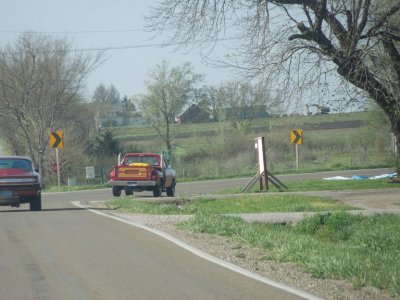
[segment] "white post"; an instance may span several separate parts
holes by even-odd
[[[299,170],[299,155],[298,144],[295,144],[296,158],[296,168],[298,172]]]
[[[261,192],[263,189],[263,183],[262,176],[264,173],[265,183],[265,187],[268,192],[268,189],[269,191],[267,166],[265,148],[265,142],[264,137],[259,137],[255,139],[255,148],[257,149],[257,153],[259,169],[259,175],[261,175],[259,180],[260,188]]]

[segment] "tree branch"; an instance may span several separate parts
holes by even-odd
[[[364,4],[363,9],[361,20],[359,25],[358,26],[358,31],[357,29],[358,36],[360,36],[364,30],[368,20],[370,5],[370,0],[365,0]]]
[[[376,35],[376,31],[383,26],[384,22],[385,24],[389,18],[393,15],[400,11],[400,2],[389,9],[378,21],[375,25],[371,27],[365,35],[363,35],[363,39],[364,38]]]

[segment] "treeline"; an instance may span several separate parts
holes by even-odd
[[[65,148],[59,151],[63,182],[67,183],[67,177],[75,169],[86,165],[107,166],[115,162],[118,153],[127,151],[123,143],[119,143],[108,128],[118,125],[128,125],[131,118],[139,120],[140,125],[147,124],[152,127],[164,149],[172,155],[179,146],[176,142],[173,128],[178,116],[190,105],[195,103],[213,120],[221,122],[229,121],[230,126],[237,132],[245,132],[252,124],[260,107],[278,110],[277,99],[272,98],[265,86],[252,84],[248,82],[232,82],[213,87],[202,85],[203,77],[195,72],[189,63],[174,67],[163,61],[152,70],[144,92],[139,95],[121,97],[117,89],[112,85],[107,87],[100,83],[89,100],[84,96],[86,91],[85,82],[93,69],[102,62],[103,54],[90,55],[82,52],[75,52],[66,40],[35,33],[23,33],[14,44],[5,46],[0,52],[0,130],[9,154],[30,156],[39,169],[46,183],[51,183],[53,177],[51,167],[55,161],[55,151],[49,145],[50,132],[60,130],[63,132]],[[240,117],[246,109],[246,118]]]

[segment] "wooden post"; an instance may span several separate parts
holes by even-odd
[[[258,163],[259,167],[259,171],[260,179],[259,177],[260,190],[264,190],[263,183],[263,176],[262,176],[264,173],[265,183],[265,188],[267,191],[269,190],[268,177],[265,148],[265,142],[264,137],[260,137],[255,139],[255,147],[257,150]]]
[[[268,175],[267,168],[266,156],[265,145],[265,140],[263,136],[262,138],[262,150],[263,148],[262,154],[263,158],[262,160],[264,165],[263,167],[264,171],[265,185],[266,191],[269,191]]]

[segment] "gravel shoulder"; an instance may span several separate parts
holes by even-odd
[[[204,252],[276,281],[308,292],[324,299],[383,299],[400,299],[391,297],[383,291],[369,287],[356,288],[349,282],[342,280],[312,278],[310,275],[294,264],[272,261],[268,259],[269,255],[267,251],[249,246],[229,238],[206,234],[193,234],[176,228],[175,223],[188,219],[192,216],[166,216],[142,214],[129,214],[106,210],[105,212],[113,214],[137,223],[146,225],[164,232]],[[392,189],[377,190],[304,192],[304,194],[324,195],[332,197],[343,203],[360,208],[356,213],[376,213],[389,212],[400,213],[400,188],[390,188]],[[280,213],[278,214],[248,214],[241,216],[249,221],[292,222],[304,216],[300,213],[289,214]],[[92,203],[90,208],[102,209],[106,207],[100,203]]]

